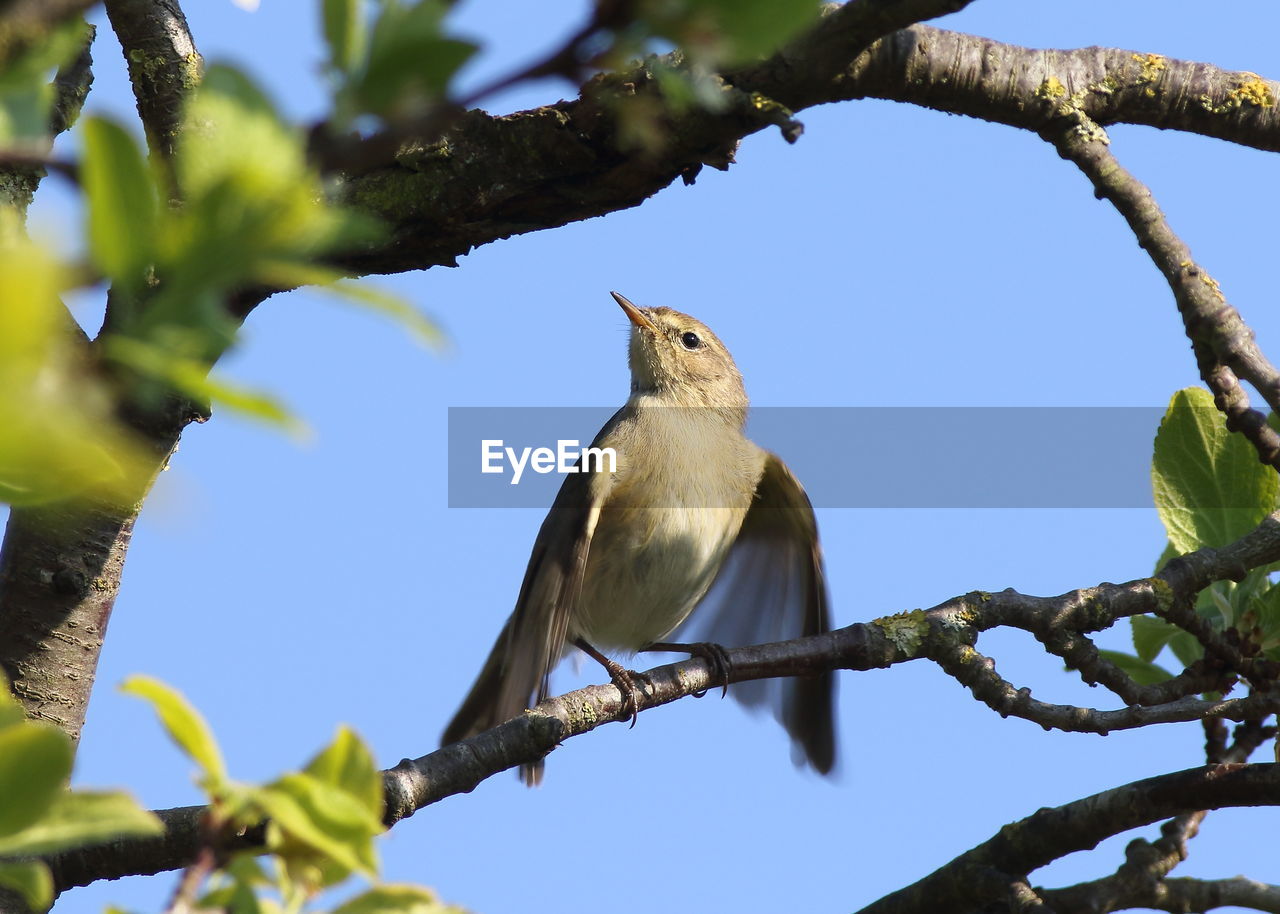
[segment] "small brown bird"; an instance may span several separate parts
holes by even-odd
[[[636,709],[634,675],[599,653],[676,649],[704,656],[727,677],[723,648],[821,633],[829,629],[826,589],[815,517],[803,488],[779,458],[755,445],[744,434],[748,403],[740,372],[722,342],[700,321],[670,308],[639,308],[615,291],[612,295],[632,322],[628,354],[632,378],[630,398],[597,435],[591,447],[615,449],[615,471],[568,473],[536,539],[516,605],[477,680],[442,737],[446,745],[513,718],[547,696],[549,674],[570,647],[578,647],[602,663]],[[811,677],[738,683],[734,696],[752,705],[770,698],[801,759],[825,774],[835,765],[834,679],[829,671]],[[700,606],[698,624],[710,643],[679,645],[662,642]],[[541,781],[542,762],[521,768],[527,784]]]

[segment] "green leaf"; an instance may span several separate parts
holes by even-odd
[[[1162,619],[1148,615],[1131,616],[1130,621],[1134,646],[1138,657],[1144,661],[1151,662],[1159,655],[1170,639],[1178,633],[1180,629]]]
[[[331,65],[338,71],[348,74],[354,71],[366,53],[367,47],[364,18],[362,14],[362,0],[323,0],[323,20],[324,36],[330,50]]]
[[[49,810],[54,801],[63,791],[71,772],[73,755],[69,737],[51,725],[32,722],[25,722],[0,729],[0,838],[12,835],[30,826]]]
[[[1154,571],[1155,574],[1159,574],[1172,559],[1178,557],[1182,554],[1174,546],[1171,542],[1167,542],[1165,548],[1158,559]]]
[[[227,772],[218,746],[206,722],[180,692],[151,677],[135,675],[128,678],[120,687],[123,692],[143,699],[150,703],[171,738],[188,757],[195,761],[202,771],[207,787],[212,790],[220,789],[227,781]]]
[[[146,162],[139,148],[127,131],[111,121],[98,117],[85,119],[82,134],[84,147],[82,177],[88,205],[88,234],[94,261],[109,278],[136,288],[141,285],[145,268],[154,260],[158,217],[155,186]]]
[[[377,859],[371,838],[383,830],[381,823],[363,804],[348,793],[308,774],[289,773],[258,791],[258,802],[271,820],[269,834],[273,852],[287,856],[292,844],[302,844],[348,871],[360,872],[372,878],[377,874]]]
[[[655,34],[677,43],[687,56],[707,67],[740,64],[772,53],[817,21],[821,6],[812,0],[650,0],[640,6],[642,24],[647,24]]]
[[[26,722],[25,714],[20,704],[11,692],[9,681],[2,668],[0,668],[0,728],[5,728]]]
[[[8,148],[30,148],[33,143],[47,143],[53,102],[55,98],[54,89],[50,81],[51,71],[71,59],[84,45],[88,37],[87,26],[77,18],[72,18],[52,30],[15,59],[7,62],[0,76],[0,146]]]
[[[206,363],[199,359],[184,357],[136,339],[111,335],[105,342],[105,350],[110,358],[143,374],[148,375],[185,394],[197,402],[218,404],[247,417],[285,428],[297,435],[305,434],[305,425],[276,398],[267,393],[243,387],[209,373]]]
[[[234,914],[279,914],[281,909],[259,898],[250,885],[238,881],[232,884],[213,889],[200,898],[197,910],[224,911]]]
[[[383,884],[349,900],[334,910],[331,914],[447,914],[458,909],[440,904],[433,893],[424,888],[412,885],[394,884]]]
[[[343,300],[366,308],[398,323],[425,345],[438,349],[444,346],[445,338],[441,329],[408,300],[391,292],[366,283],[349,280],[337,271],[308,264],[275,263],[264,265],[262,276],[270,283],[282,287],[312,286],[318,291],[334,295]]]
[[[17,892],[32,911],[44,911],[50,907],[54,899],[52,878],[47,866],[39,862],[0,862],[0,885]]]
[[[1254,606],[1256,614],[1255,622],[1262,634],[1261,645],[1263,649],[1269,651],[1280,647],[1280,586],[1273,586],[1260,595]]]
[[[138,837],[162,834],[163,826],[155,816],[140,807],[126,794],[118,792],[89,792],[74,791],[61,793],[43,817],[23,831],[0,838],[0,856],[36,856],[82,846],[105,843],[123,837]]]
[[[0,502],[36,504],[92,490],[94,494],[115,502],[135,500],[155,461],[120,427],[110,411],[111,398],[97,378],[84,371],[80,356],[71,345],[59,296],[70,284],[69,271],[45,249],[20,236],[0,245],[0,431]]]
[[[1169,640],[1168,645],[1181,664],[1185,667],[1189,667],[1203,656],[1204,651],[1203,646],[1195,637],[1188,632],[1180,630]]]
[[[1151,685],[1171,679],[1173,675],[1159,665],[1130,654],[1108,650],[1100,650],[1098,654],[1118,667],[1139,685]]]
[[[420,0],[411,5],[389,2],[384,4],[374,26],[369,47],[369,59],[364,71],[351,87],[360,109],[385,117],[410,115],[445,97],[452,77],[477,50],[475,44],[444,36],[441,23],[448,7],[438,0]]]
[[[308,264],[324,254],[375,238],[378,230],[371,217],[340,208],[327,199],[328,191],[308,162],[302,133],[281,119],[265,95],[241,72],[225,66],[212,66],[188,106],[175,161],[185,205],[177,210],[166,210],[156,271],[163,281],[148,304],[148,326],[133,333],[154,343],[171,328],[198,332],[208,343],[202,350],[181,352],[212,363],[234,338],[219,296],[233,289],[268,281],[262,272],[267,264]]]
[[[384,804],[383,778],[368,748],[350,728],[341,725],[332,743],[308,763],[303,771],[320,781],[343,790],[363,805],[374,819],[380,821],[383,814]]]
[[[1242,436],[1228,432],[1222,415],[1214,408],[1212,396],[1200,388],[1187,388],[1175,394],[1156,434],[1152,476],[1156,507],[1174,548],[1183,554],[1205,546],[1220,547],[1231,543],[1255,527],[1276,505],[1280,482],[1275,472],[1258,461],[1255,451]]]

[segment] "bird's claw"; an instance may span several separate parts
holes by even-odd
[[[652,684],[644,674],[629,670],[616,663],[609,670],[611,680],[623,695],[622,707],[624,711],[629,708],[631,721],[629,728],[633,728],[637,722],[643,690],[652,688]],[[638,683],[643,683],[643,687]]]
[[[643,651],[653,651],[687,653],[692,657],[697,657],[705,660],[710,668],[712,683],[718,682],[722,684],[722,697],[726,696],[732,669],[728,651],[724,646],[714,642],[673,643],[669,642],[654,642],[639,649]],[[697,698],[706,695],[704,691],[694,694]]]
[[[715,642],[696,642],[686,645],[686,650],[693,656],[703,658],[710,667],[713,682],[719,681],[722,685],[722,698],[726,696],[732,667],[726,648]]]

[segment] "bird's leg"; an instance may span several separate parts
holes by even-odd
[[[704,659],[711,668],[712,682],[721,681],[723,686],[722,697],[726,696],[732,665],[726,648],[718,643],[710,642],[679,643],[665,642],[653,642],[640,648],[641,652],[668,652],[685,653]]]
[[[620,664],[605,656],[582,638],[576,638],[573,643],[579,649],[602,665],[608,673],[613,684],[622,692],[624,709],[629,705],[631,709],[631,727],[634,727],[639,716],[641,689],[636,682],[641,681],[648,685],[647,676],[627,669]]]

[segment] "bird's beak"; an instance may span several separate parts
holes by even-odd
[[[623,310],[633,325],[654,333],[659,332],[657,327],[647,314],[618,292],[614,291],[610,293]]]

